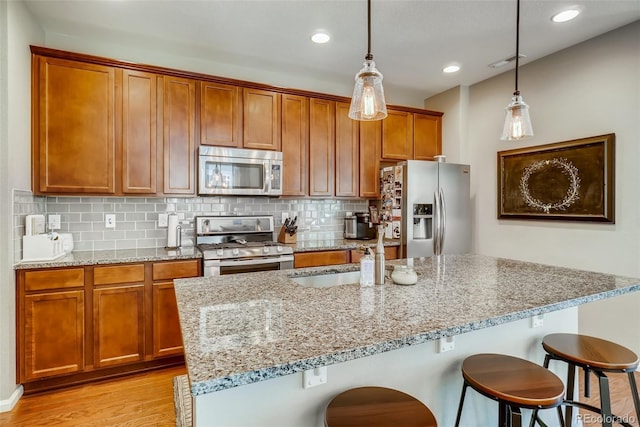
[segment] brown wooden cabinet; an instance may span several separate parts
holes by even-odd
[[[197,259],[178,260],[48,269],[16,270],[17,298],[17,339],[18,381],[24,385],[26,391],[44,390],[154,367],[167,366],[182,362],[182,340],[172,279],[199,276],[201,272],[201,261]]]
[[[18,369],[18,377],[26,381],[79,372],[85,368],[84,270],[80,268],[63,268],[44,274],[40,271],[18,272],[21,284],[18,288],[18,298],[21,302],[17,308],[18,327],[17,348],[19,364]]]
[[[349,118],[348,115],[350,104],[339,102],[336,103],[335,136],[335,196],[340,197],[359,197],[359,129],[358,122]]]
[[[399,253],[399,246],[385,246],[384,250],[385,254],[385,260],[391,260],[398,259]],[[355,263],[359,262],[364,255],[362,251],[356,249],[350,250],[350,262]]]
[[[116,139],[115,134],[115,106],[116,72],[112,67],[54,58],[35,56],[32,61],[34,88],[32,105],[33,131],[32,185],[35,193],[68,193],[83,194],[87,193],[111,195],[116,193],[115,172]]]
[[[366,121],[360,122],[359,155],[359,193],[360,197],[369,198],[380,198],[380,155],[382,131],[381,121]]]
[[[294,268],[299,268],[331,265],[344,264],[349,263],[349,250],[327,250],[325,251],[320,251],[302,252],[294,253]]]
[[[413,131],[413,113],[388,109],[388,116],[382,120],[382,150],[381,154],[383,160],[408,160],[413,158],[413,142],[414,138]]]
[[[309,196],[318,196],[329,197],[334,195],[334,160],[335,138],[335,102],[321,99],[310,98],[309,113],[309,145],[310,149],[309,162]]]
[[[416,160],[433,160],[434,156],[442,154],[442,135],[441,124],[442,120],[441,116],[428,115],[424,114],[414,113],[414,143],[413,148],[414,154],[413,158]]]
[[[144,357],[144,319],[145,315],[144,306],[144,264],[134,264],[100,267],[95,267],[94,272],[93,308],[94,354],[94,363],[96,367],[101,367],[142,361]]]
[[[243,88],[243,147],[248,148],[280,151],[281,147],[281,94],[276,92],[265,90],[249,88]]]
[[[152,295],[152,327],[153,331],[152,346],[153,357],[158,358],[183,353],[183,345],[180,327],[177,304],[174,290],[173,279],[200,276],[200,266],[198,260],[185,260],[154,263],[152,269],[153,290]]]
[[[282,98],[282,126],[281,130],[283,163],[283,196],[308,196],[309,172],[309,98],[302,96],[284,94]]]
[[[241,87],[210,82],[201,82],[200,87],[200,144],[207,145],[234,147],[242,147],[243,113],[243,96]]]
[[[129,70],[122,70],[122,134],[121,171],[122,193],[127,194],[155,194],[157,190],[157,173],[158,169],[157,138],[157,78],[155,74]]]
[[[164,183],[163,194],[195,195],[195,177],[196,173],[195,162],[195,80],[168,76],[164,76],[163,81],[163,159]]]

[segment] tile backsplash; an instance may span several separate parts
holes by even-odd
[[[367,200],[317,199],[285,199],[262,197],[204,197],[186,198],[96,197],[36,196],[27,191],[14,190],[14,260],[19,261],[22,255],[22,237],[25,231],[25,215],[34,213],[57,214],[61,215],[61,229],[57,232],[73,234],[75,251],[126,249],[162,247],[166,245],[167,229],[158,227],[157,222],[159,213],[175,212],[184,217],[182,224],[183,232],[182,245],[192,245],[194,241],[194,218],[199,215],[273,215],[277,231],[281,224],[282,213],[287,213],[292,217],[297,215],[299,227],[298,237],[299,241],[338,239],[343,237],[345,212],[364,211],[367,207]],[[105,228],[105,214],[115,214],[116,228]]]

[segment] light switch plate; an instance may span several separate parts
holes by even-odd
[[[49,230],[57,230],[61,228],[61,220],[60,215],[56,214],[51,214],[49,215],[48,216],[48,226]]]
[[[168,214],[162,214],[162,213],[158,215],[158,227],[168,227]]]
[[[105,217],[105,227],[108,228],[115,228],[116,226],[116,218],[115,214],[106,214]]]

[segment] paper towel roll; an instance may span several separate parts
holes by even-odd
[[[179,235],[180,229],[178,215],[174,213],[168,214],[168,226],[167,243],[167,247],[171,248],[175,248],[179,246],[179,239],[180,241]]]

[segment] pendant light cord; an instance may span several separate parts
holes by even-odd
[[[373,59],[373,55],[371,53],[371,0],[367,0],[367,44],[368,42],[367,54],[365,58],[367,60],[371,60]]]
[[[518,80],[519,58],[519,44],[520,22],[520,0],[517,0],[517,6],[516,29],[516,54],[515,77],[515,91],[513,95],[518,96],[520,93],[518,89]]]

